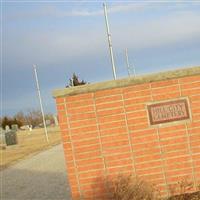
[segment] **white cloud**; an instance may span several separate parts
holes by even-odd
[[[9,18],[10,19],[14,20],[18,19],[23,20],[32,18],[45,17],[60,17],[58,18],[67,17],[81,17],[98,16],[103,15],[103,2],[101,8],[101,2],[96,2],[98,3],[93,2],[90,7],[90,9],[87,8],[87,4],[81,3],[81,5],[74,3],[72,8],[68,8],[68,4],[66,2],[66,9],[61,9],[55,6],[51,5],[40,7],[36,10],[13,13]],[[178,1],[174,0],[173,2],[167,1],[160,2],[152,1],[154,2],[142,1],[126,1],[122,3],[123,2],[112,2],[107,4],[107,9],[108,13],[113,13],[134,12],[139,12],[143,10],[158,9],[162,8],[163,9],[170,9],[183,10],[188,9],[188,5],[187,2],[182,1],[178,0]],[[190,6],[199,6],[200,4],[200,3],[196,2],[192,2],[191,1]]]
[[[12,60],[20,61],[20,63],[49,63],[54,64],[66,62],[73,62],[79,60],[86,60],[107,55],[108,51],[106,31],[105,29],[104,22],[99,26],[89,29],[87,26],[85,29],[73,30],[68,31],[66,26],[66,30],[57,30],[49,32],[45,31],[29,32],[13,36],[13,32],[8,33],[8,38],[6,42],[6,47],[5,49],[8,55],[12,55]],[[120,24],[114,19],[111,25],[111,33],[112,35],[114,52],[119,51],[123,51],[125,48],[137,50],[144,48],[152,48],[158,46],[163,46],[176,44],[178,42],[182,42],[184,47],[185,42],[192,39],[199,41],[200,39],[200,14],[189,12],[176,12],[170,15],[165,15],[158,19],[146,19],[145,21],[139,22],[133,19],[129,20],[128,23]]]
[[[120,27],[116,25],[113,28],[112,34],[114,39],[115,37],[115,42],[118,43],[118,47],[121,47],[125,45],[136,49],[139,48],[145,48],[175,43],[180,41],[184,44],[185,40],[189,40],[194,38],[194,39],[198,37],[200,40],[200,14],[197,14],[189,12],[183,12],[179,13],[175,13],[172,15],[162,17],[158,19],[152,20],[147,20],[141,24],[134,22],[128,26],[124,27]]]
[[[55,6],[46,6],[42,7],[38,10],[30,11],[29,12],[15,13],[10,16],[9,19],[14,20],[18,19],[23,20],[32,18],[45,17],[72,17],[81,17],[96,16],[103,15],[103,3],[102,6],[98,9],[93,9],[77,8],[69,10],[70,9],[66,9],[66,11],[59,9]],[[107,9],[108,13],[116,13],[123,12],[136,11],[140,11],[144,9],[149,9],[153,7],[159,7],[157,6],[161,4],[154,4],[146,2],[136,3],[138,2],[130,3],[126,3],[116,3],[109,6],[107,6]],[[94,8],[96,7],[94,3]]]

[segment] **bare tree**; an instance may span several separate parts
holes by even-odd
[[[42,115],[40,110],[30,109],[27,111],[26,119],[27,117],[27,122],[28,124],[33,126],[34,127],[38,126],[41,122],[42,124]]]
[[[19,121],[24,125],[28,124],[27,120],[27,116],[25,115],[23,111],[21,111],[17,112],[14,116],[14,118],[18,120]]]
[[[10,129],[13,124],[17,124],[19,128],[20,127],[22,126],[22,122],[16,119],[16,118],[4,116],[2,120],[2,124],[1,125],[3,129],[5,129],[7,125],[8,127],[9,125]]]
[[[45,120],[49,120],[51,124],[54,124],[54,119],[53,114],[49,113],[48,113],[46,114],[45,115]]]
[[[32,125],[34,127],[38,126],[42,124],[42,118],[41,111],[36,109],[28,109],[27,112],[20,111],[16,113],[13,117],[9,117],[5,116],[2,118],[0,118],[0,124],[4,129],[6,125],[7,125],[11,127],[12,124],[18,124],[19,128],[20,127],[23,125]],[[49,120],[50,124],[53,124],[54,122],[54,118],[52,114],[50,113],[49,113],[45,115],[45,120]]]

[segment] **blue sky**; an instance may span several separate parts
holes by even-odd
[[[79,77],[91,83],[113,79],[111,65],[109,55],[103,9],[101,1],[11,1],[7,0],[2,2],[2,16],[1,20],[2,28],[2,77],[3,89],[2,93],[3,99],[3,115],[13,115],[19,111],[26,111],[32,108],[38,109],[39,107],[33,73],[33,64],[38,65],[38,74],[44,105],[45,112],[55,113],[55,104],[52,95],[52,91],[57,88],[64,88],[74,71]],[[137,75],[192,66],[200,66],[200,2],[194,1],[106,1],[107,5],[117,74],[117,78],[123,78],[127,76],[126,66],[124,52],[128,47],[130,64],[135,66]]]

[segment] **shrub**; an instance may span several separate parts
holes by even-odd
[[[83,85],[87,84],[87,82],[83,80],[80,81],[78,76],[74,73],[73,72],[72,78],[69,79],[69,84],[65,86],[67,87],[71,87]]]
[[[186,177],[177,182],[176,184],[170,185],[169,190],[171,197],[167,200],[200,200],[200,191],[194,192],[195,191],[194,187],[194,183],[191,181],[187,181],[190,180]],[[197,187],[199,191],[200,189],[200,187],[198,186]]]
[[[192,182],[187,180],[187,178],[183,178],[185,179],[182,179],[178,182],[175,184],[169,186],[169,190],[170,194],[172,197],[169,199],[176,200],[188,200],[189,196],[188,198],[188,192],[192,191],[193,187],[193,183]]]
[[[154,200],[158,199],[158,192],[154,186],[150,184],[149,184],[143,180],[136,177],[133,177],[133,175],[118,175],[116,178],[111,180],[107,179],[106,183],[109,195],[110,195],[110,200]]]

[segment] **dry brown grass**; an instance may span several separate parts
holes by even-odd
[[[193,192],[195,191],[194,187],[194,183],[192,181],[188,181],[188,179],[186,178],[184,179],[183,179],[178,182],[170,187],[169,188],[170,193],[171,197],[167,200],[200,200],[200,192]]]
[[[110,195],[109,199],[112,200],[155,200],[159,199],[159,193],[156,189],[156,187],[148,183],[143,180],[138,178],[131,175],[118,175],[115,179],[109,180],[106,181],[107,188]]]
[[[0,170],[5,168],[28,156],[32,155],[39,152],[49,148],[61,142],[61,137],[59,127],[49,127],[48,129],[49,143],[47,143],[45,135],[44,129],[40,128],[41,129],[33,129],[33,131],[32,132],[28,131],[19,131],[17,132],[18,140],[18,144],[16,145],[7,146],[5,150],[1,149],[0,150],[1,159],[0,166]]]
[[[167,198],[161,198],[160,192],[157,188],[156,186],[150,184],[139,178],[135,177],[132,175],[119,175],[114,178],[110,179],[106,178],[104,181],[106,190],[108,195],[109,193],[109,197],[106,199],[113,200],[163,200]],[[190,191],[192,192],[193,190],[193,183],[188,181],[187,179],[183,180],[172,186],[171,197],[166,200],[200,200],[200,192],[191,193],[186,193]],[[176,194],[176,196],[173,195]]]

